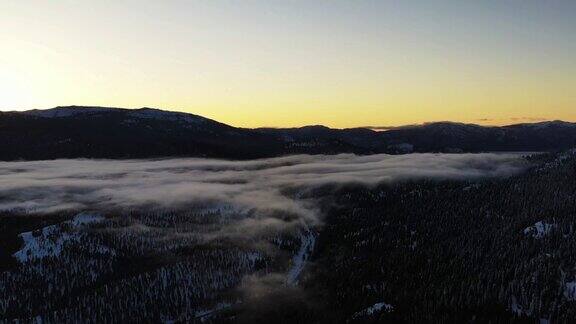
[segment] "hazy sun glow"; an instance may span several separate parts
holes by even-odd
[[[369,126],[389,126],[439,120],[449,120],[490,124],[503,124],[544,119],[576,120],[576,1],[557,1],[241,1],[69,1],[1,1],[0,7],[0,110],[19,110],[67,105],[96,105],[122,107],[153,107],[190,112],[238,126],[298,126],[306,124],[323,124],[336,127]]]

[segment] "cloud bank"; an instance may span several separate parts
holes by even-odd
[[[209,243],[214,241],[231,243],[274,258],[279,255],[280,248],[272,244],[271,238],[286,234],[296,240],[309,231],[302,230],[322,224],[319,200],[313,193],[316,188],[336,188],[342,185],[352,184],[369,186],[406,180],[429,179],[476,179],[490,177],[504,177],[521,172],[528,163],[518,154],[427,154],[358,156],[349,154],[327,156],[302,155],[249,161],[229,161],[193,158],[153,160],[65,160],[22,162],[0,162],[0,211],[13,210],[25,210],[31,213],[72,212],[88,211],[109,212],[112,216],[132,211],[143,217],[109,217],[120,223],[105,228],[121,246],[130,245],[133,240],[140,251],[167,251],[175,247]],[[244,300],[240,316],[241,322],[254,323],[254,316],[277,310],[276,305],[281,304],[285,310],[315,307],[297,287],[290,285],[287,274],[291,271],[276,273],[278,269],[266,274],[256,273],[244,279],[237,291]],[[165,211],[184,211],[184,219],[170,216],[178,213],[161,213]],[[202,217],[214,210],[216,223]],[[292,267],[307,261],[303,256],[299,262],[293,260]]]
[[[0,162],[0,210],[24,209],[42,213],[58,211],[85,209],[134,209],[146,207],[176,209],[194,206],[214,206],[223,203],[239,210],[251,210],[263,213],[275,211],[294,215],[311,224],[317,221],[313,204],[297,199],[297,193],[327,185],[358,184],[371,185],[413,179],[471,179],[508,176],[522,171],[526,162],[517,154],[427,154],[358,156],[349,154],[327,156],[317,155],[303,155],[248,161],[230,161],[194,158],[155,160],[65,160],[22,162]]]

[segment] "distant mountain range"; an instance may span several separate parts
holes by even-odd
[[[247,129],[234,127],[196,115],[148,108],[132,109],[68,106],[44,110],[34,110],[19,112],[0,112],[0,160],[32,160],[66,158],[142,158],[187,156],[238,159],[260,158],[292,154],[330,154],[345,153],[368,154],[381,153],[444,152],[521,151],[549,151],[565,149],[576,145],[576,123],[555,121],[497,127],[449,122],[437,122],[420,125],[400,127],[381,132],[365,128],[335,129],[322,126],[308,126],[297,128],[269,128]]]

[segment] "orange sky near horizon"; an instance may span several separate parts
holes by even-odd
[[[363,126],[393,126],[446,120],[480,124],[499,125],[546,120],[576,120],[576,1],[484,1],[480,2],[444,1],[223,1],[98,1],[69,0],[54,2],[24,0],[0,2],[0,87],[0,110],[23,110],[68,105],[127,107],[152,107],[193,113],[239,127],[288,127],[317,124],[340,128]]]

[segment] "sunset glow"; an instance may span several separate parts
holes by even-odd
[[[20,110],[68,105],[93,105],[134,108],[147,106],[193,113],[241,127],[323,125],[335,127],[388,126],[446,120],[498,125],[530,121],[559,119],[576,122],[576,23],[573,17],[576,10],[575,1],[204,1],[70,1],[2,1],[0,8],[0,111]]]

